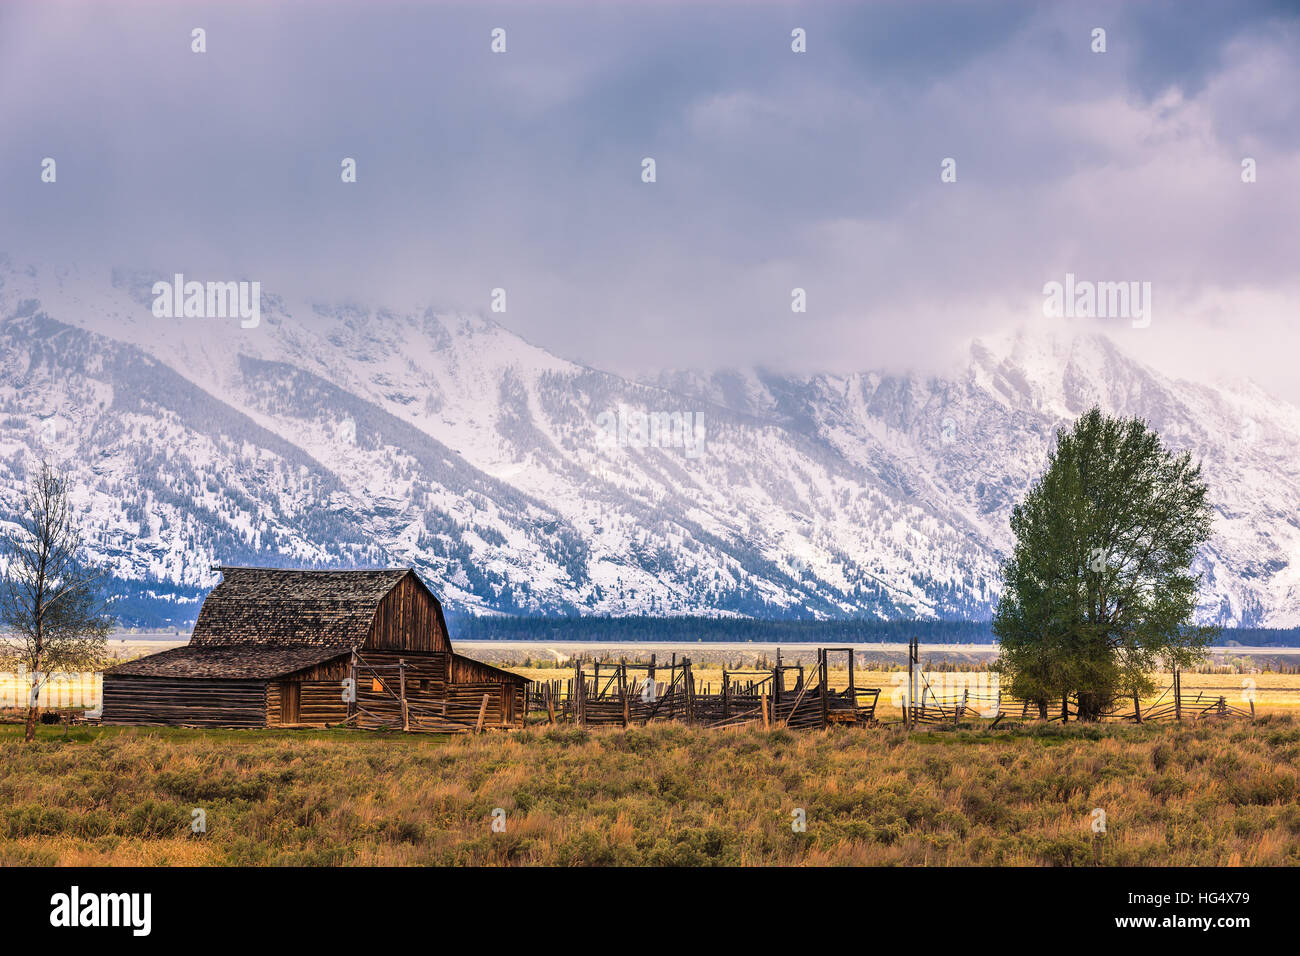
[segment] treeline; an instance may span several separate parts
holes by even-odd
[[[450,612],[446,615],[453,642],[457,640],[639,642],[723,642],[812,643],[831,645],[837,643],[906,643],[912,635],[929,644],[995,643],[989,622],[836,620],[832,621],[801,621],[692,617],[560,617],[482,616]],[[1223,630],[1215,646],[1300,647],[1300,629],[1239,628]]]
[[[909,621],[874,621],[856,620],[814,621],[689,617],[545,617],[475,616],[450,612],[446,614],[452,640],[525,640],[631,642],[802,642],[828,645],[836,643],[906,643],[911,636],[918,636],[925,643],[992,643],[989,622]]]
[[[1235,644],[1253,647],[1300,647],[1300,628],[1225,628],[1220,636],[1215,642],[1216,646]]]

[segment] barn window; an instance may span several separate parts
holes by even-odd
[[[426,679],[421,679],[419,682],[419,689],[421,693],[427,693],[429,690],[429,681]]]

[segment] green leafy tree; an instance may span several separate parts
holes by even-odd
[[[1175,456],[1143,420],[1108,417],[1094,406],[1067,430],[1060,430],[1045,473],[1012,512],[1014,552],[1003,568],[1004,588],[992,625],[1000,644],[999,668],[1004,686],[1016,697],[1038,702],[1042,713],[1076,694],[1080,719],[1096,719],[1119,696],[1148,695],[1154,688],[1149,674],[1161,664],[1184,667],[1200,659],[1216,630],[1191,623],[1201,578],[1190,569],[1195,556],[1211,535],[1212,511],[1200,467],[1187,452]]]

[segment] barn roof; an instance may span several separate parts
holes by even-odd
[[[120,664],[105,670],[105,674],[146,677],[216,679],[268,679],[295,672],[343,655],[350,655],[350,647],[321,647],[317,646],[269,647],[254,645],[214,647],[196,647],[191,645],[165,651]]]
[[[415,573],[409,569],[341,571],[298,570],[222,567],[223,580],[208,595],[201,608],[191,638],[190,647],[243,645],[332,647],[360,645],[365,641],[381,599],[406,575]]]
[[[411,569],[341,571],[222,567],[223,580],[205,598],[188,645],[116,665],[104,673],[124,676],[211,679],[268,679],[290,674],[347,654],[366,641],[381,600],[409,574],[427,593],[428,589]],[[455,654],[454,659],[473,666],[479,673],[527,683],[523,676]],[[443,634],[447,630],[440,603],[429,591]]]

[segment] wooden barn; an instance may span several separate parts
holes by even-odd
[[[440,602],[412,570],[309,571],[254,568],[222,568],[222,580],[206,597],[188,645],[121,664],[104,671],[103,723],[229,727],[319,726],[348,723],[361,727],[451,731],[523,726],[527,679],[453,652]]]

